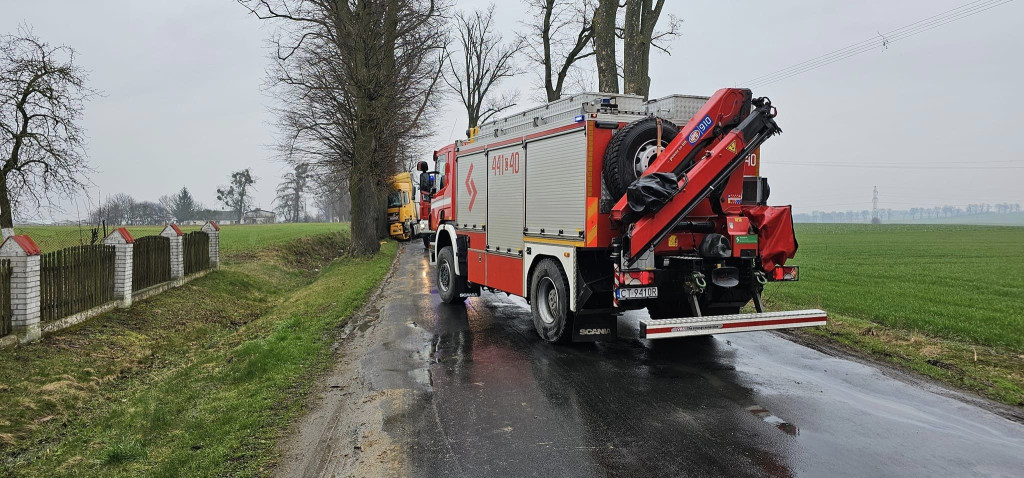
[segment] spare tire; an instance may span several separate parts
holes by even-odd
[[[603,180],[612,200],[616,201],[625,194],[627,189],[657,157],[657,144],[658,129],[656,117],[648,117],[629,124],[617,132],[608,143],[603,160]],[[678,127],[670,121],[662,120],[662,149],[678,134]]]

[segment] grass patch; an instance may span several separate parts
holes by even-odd
[[[800,332],[817,335],[908,367],[929,376],[980,393],[1007,404],[1024,406],[1024,247],[1024,228],[950,225],[913,225],[799,224],[796,231],[801,247],[794,263],[802,265],[801,282],[772,284],[766,289],[765,298],[775,309],[817,307],[828,311],[834,322],[826,328]]]
[[[0,476],[176,476],[251,475],[265,469],[274,457],[272,447],[282,428],[298,413],[312,374],[326,363],[335,330],[362,302],[387,271],[397,248],[389,242],[375,258],[330,260],[330,253],[317,262],[306,247],[278,246],[267,253],[230,261],[220,270],[124,310],[118,310],[32,344],[0,352],[0,399],[6,404],[0,411]],[[324,253],[347,249],[347,234],[332,234],[308,242]]]
[[[235,254],[252,252],[287,243],[293,240],[304,237],[332,232],[348,232],[348,223],[281,223],[261,225],[229,225],[221,226],[221,249],[224,254]],[[72,226],[16,226],[16,233],[29,235],[43,251],[47,252],[81,244],[89,244],[91,240],[91,229]],[[128,231],[135,237],[160,234],[164,226],[127,226]],[[180,228],[185,232],[199,230],[201,226],[184,226]]]

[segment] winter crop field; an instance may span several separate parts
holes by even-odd
[[[932,225],[797,224],[799,251],[790,263],[802,266],[800,282],[770,284],[764,295],[777,308],[785,306],[819,307],[829,312],[871,321],[882,325],[975,344],[1024,351],[1024,227]]]

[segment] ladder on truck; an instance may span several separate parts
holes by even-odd
[[[653,257],[654,247],[672,233],[673,229],[703,201],[722,188],[747,157],[772,136],[782,132],[775,121],[776,111],[768,98],[752,98],[749,89],[726,88],[715,93],[666,147],[645,171],[644,175],[659,173],[674,175],[678,188],[677,192],[655,211],[636,218],[626,218],[630,211],[625,194],[612,208],[610,218],[626,227],[619,249],[620,264],[627,269],[645,257]],[[691,303],[697,316],[673,319],[640,319],[640,331],[643,338],[661,338],[824,325],[828,322],[826,313],[818,309],[776,312],[765,312],[759,294],[756,290],[752,296],[756,313],[702,316],[691,295]]]

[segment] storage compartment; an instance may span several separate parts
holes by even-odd
[[[530,142],[526,146],[526,236],[555,237],[580,240],[585,227],[586,209],[587,148],[585,131],[579,130]]]
[[[486,205],[488,193],[487,183],[488,169],[485,152],[480,152],[459,157],[456,166],[456,180],[452,185],[454,189],[454,200],[456,204],[456,224],[459,229],[474,230],[483,230],[486,222]]]
[[[689,121],[700,109],[707,101],[710,97],[686,95],[672,95],[647,102],[646,113],[658,116],[672,121],[677,124],[680,128],[687,124]]]
[[[488,250],[517,255],[521,253],[523,246],[524,192],[524,178],[526,174],[522,146],[517,144],[513,146],[495,149],[488,152],[488,201],[486,205],[487,211],[487,242]]]

